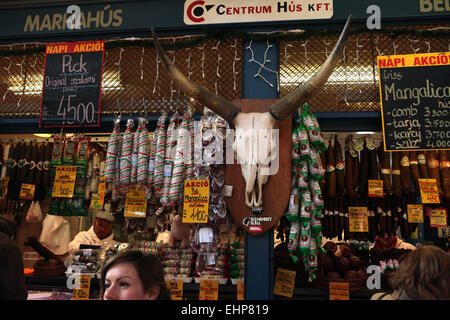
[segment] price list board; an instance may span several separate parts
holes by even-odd
[[[450,149],[450,52],[434,53],[386,56],[377,56],[383,130],[384,149],[388,151],[423,150],[431,150]]]
[[[58,43],[48,44],[46,49],[44,75],[40,110],[39,127],[95,127],[100,125],[100,112],[104,46],[104,41],[90,41],[88,42]]]

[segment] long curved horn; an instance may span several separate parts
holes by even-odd
[[[294,110],[303,104],[308,99],[311,94],[326,82],[333,71],[339,60],[346,43],[349,26],[352,20],[352,15],[349,15],[343,30],[333,50],[327,59],[317,72],[305,83],[293,91],[283,98],[279,100],[270,107],[269,111],[273,118],[280,121],[291,115]]]
[[[229,101],[203,88],[187,79],[173,64],[167,56],[160,44],[153,27],[151,29],[153,38],[153,42],[162,63],[177,87],[186,94],[193,98],[223,118],[229,123],[232,124],[234,119],[241,109]]]

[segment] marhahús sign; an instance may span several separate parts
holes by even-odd
[[[224,1],[222,0],[186,0],[184,7],[184,22],[189,25],[204,24],[229,23],[270,21],[293,20],[328,19],[333,16],[333,0],[301,0],[286,1],[280,0],[276,1],[272,0],[253,0],[249,1],[233,0]]]
[[[40,114],[40,127],[89,127],[100,126],[100,114],[101,92],[104,45],[104,41],[91,41],[89,42],[57,43],[47,45],[46,50],[45,64]]]

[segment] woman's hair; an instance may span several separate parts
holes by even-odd
[[[160,292],[157,300],[170,300],[170,291],[167,286],[164,277],[164,271],[160,259],[156,256],[152,254],[145,254],[140,251],[134,250],[128,250],[119,253],[108,260],[103,267],[101,274],[101,283],[100,298],[103,299],[105,288],[105,280],[108,270],[115,265],[126,262],[130,263],[134,266],[136,270],[145,292],[148,293],[154,285],[158,285],[160,289]]]
[[[401,262],[398,270],[391,275],[390,282],[393,290],[404,290],[410,299],[437,300],[446,300],[450,298],[450,255],[442,249],[433,245],[427,246],[420,246],[406,255],[405,259]]]

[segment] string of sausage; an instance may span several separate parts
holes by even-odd
[[[154,186],[154,192],[157,199],[160,199],[164,173],[164,166],[165,148],[167,135],[166,128],[166,124],[167,114],[165,111],[161,116],[158,124],[159,128],[158,133],[156,145],[155,155],[154,182],[153,180]]]
[[[127,120],[126,129],[124,133],[121,145],[120,170],[119,176],[120,178],[119,185],[119,190],[123,192],[127,192],[130,184],[131,176],[132,156],[133,140],[133,135],[132,131],[134,124],[134,120],[131,118]]]
[[[174,159],[173,155],[175,150],[178,136],[177,126],[178,118],[179,117],[176,111],[172,116],[167,129],[167,140],[165,152],[164,167],[164,174],[160,202],[162,206],[158,210],[158,215],[164,209],[168,206],[168,197],[170,186],[171,178],[173,170],[174,163]]]
[[[138,118],[138,127],[139,131],[138,140],[138,154],[137,177],[137,183],[142,186],[147,186],[148,165],[150,156],[149,151],[149,137],[147,127],[148,119],[144,118]]]
[[[387,211],[381,198],[375,197],[368,197],[368,206],[369,218],[368,216],[369,227],[368,234],[365,235],[368,236],[369,240],[373,240],[379,229],[380,234],[384,234],[386,231],[386,213]],[[378,180],[378,170],[377,151],[372,136],[365,136],[365,147],[368,151],[368,179],[373,180]]]
[[[338,202],[339,218],[338,236],[338,240],[342,240],[342,235],[344,232],[344,239],[345,237],[345,233],[344,226],[349,223],[345,221],[344,204],[345,180],[345,167],[341,145],[338,140],[337,135],[335,135],[334,148],[335,171],[336,177],[336,194]]]
[[[389,237],[393,232],[393,228],[394,224],[393,221],[394,217],[392,215],[392,202],[393,192],[391,178],[391,153],[385,151],[382,143],[381,142],[377,149],[380,166],[380,176],[383,181],[384,200],[385,204],[386,214],[386,231]]]
[[[447,203],[447,205],[450,204],[450,151],[448,150],[439,150],[440,173],[443,196],[443,197]]]
[[[192,119],[193,115],[193,110],[188,105],[188,107],[183,115],[182,121],[179,127],[179,130],[175,154],[174,167],[168,196],[171,206],[174,207],[178,205],[182,198],[183,184],[183,180],[185,176],[185,171],[187,162],[188,152],[191,145],[191,134],[189,130],[189,123]]]

